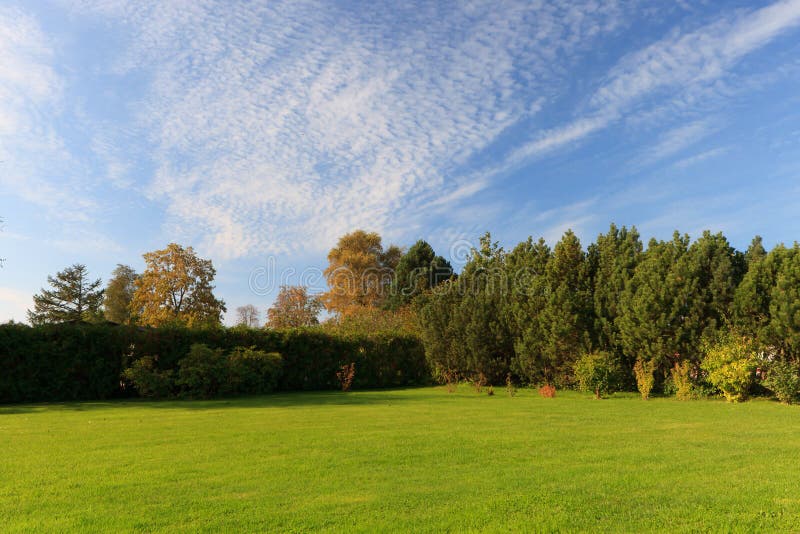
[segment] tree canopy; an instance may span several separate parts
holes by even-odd
[[[135,289],[135,284],[138,277],[137,273],[130,267],[126,265],[118,264],[114,270],[105,290],[105,297],[103,306],[105,318],[109,321],[121,324],[128,324],[133,322],[133,315],[131,305]]]
[[[212,283],[216,274],[212,262],[198,257],[192,248],[171,243],[164,249],[144,254],[146,269],[135,282],[136,287],[131,304],[133,310],[137,311],[139,324],[157,326],[169,324],[183,324],[189,326],[207,326],[220,324],[222,315],[226,310],[224,302],[214,296]]]
[[[335,247],[331,249],[328,255],[329,264],[324,273],[330,290],[321,296],[321,300],[327,310],[338,315],[344,315],[362,308],[375,308],[383,306],[387,300],[395,269],[402,255],[401,249],[393,245],[384,250],[380,235],[374,232],[366,232],[362,230],[357,230],[341,237]]]
[[[34,304],[34,309],[28,311],[28,320],[34,325],[75,321],[93,320],[98,318],[103,300],[104,291],[100,287],[102,283],[100,279],[90,280],[86,266],[82,264],[75,264],[52,276],[48,276],[48,282],[52,289],[42,289],[40,293],[33,296]]]
[[[273,305],[268,311],[267,325],[271,328],[284,328],[312,326],[318,324],[318,316],[323,306],[318,298],[309,295],[307,286],[293,286],[283,285],[280,290]]]

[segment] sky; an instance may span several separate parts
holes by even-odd
[[[217,295],[227,302],[230,325],[237,306],[252,303],[265,312],[280,284],[302,284],[321,291],[327,252],[341,235],[358,228],[381,233],[385,244],[409,245],[424,238],[457,266],[486,230],[508,248],[531,235],[554,243],[571,227],[586,245],[611,224],[636,226],[644,238],[669,238],[675,228],[696,237],[705,229],[723,232],[735,247],[743,250],[757,233],[768,246],[800,240],[800,2],[585,0],[454,2],[241,2],[237,1],[3,0],[0,4],[0,218],[0,321],[24,321],[34,293],[46,286],[47,276],[77,262],[106,282],[117,263],[143,270],[142,254],[178,241],[214,262]]]

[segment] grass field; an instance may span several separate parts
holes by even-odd
[[[0,406],[0,531],[301,531],[319,529],[341,531],[698,531],[800,531],[800,408],[759,400],[737,405],[714,401],[679,402],[671,399],[638,400],[632,394],[599,401],[570,391],[548,400],[524,390],[512,399],[501,390],[492,398],[464,387],[452,395],[438,388],[343,393],[335,392],[287,394],[226,401],[190,402],[122,402]]]

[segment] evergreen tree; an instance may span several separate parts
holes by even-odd
[[[410,303],[414,298],[423,292],[434,287],[453,276],[453,270],[451,265],[445,258],[436,255],[432,247],[425,241],[419,240],[401,257],[395,270],[394,278],[387,304],[388,309],[395,310]]]
[[[546,275],[547,265],[551,257],[551,250],[541,237],[536,243],[529,237],[528,240],[516,246],[506,259],[507,278],[510,290],[505,304],[507,321],[514,341],[514,359],[512,363],[512,371],[528,382],[535,384],[551,380],[551,367],[546,359],[546,337],[542,313],[548,301],[549,292]]]
[[[114,270],[105,290],[105,296],[103,305],[105,318],[109,321],[121,324],[128,324],[133,323],[131,307],[131,303],[135,289],[135,284],[138,277],[137,273],[129,266],[118,264]]]
[[[596,262],[593,279],[593,297],[595,342],[598,349],[611,352],[618,357],[622,356],[623,346],[617,320],[620,314],[620,300],[627,284],[632,277],[643,255],[643,246],[638,232],[634,226],[629,231],[624,225],[621,229],[612,223],[608,232],[598,236],[596,244],[592,247]]]
[[[706,230],[689,248],[687,252],[678,262],[676,269],[681,289],[682,319],[682,328],[687,346],[685,355],[695,359],[699,359],[701,340],[714,338],[719,329],[732,323],[732,307],[735,291],[740,282],[745,269],[745,262],[743,256],[734,250],[722,233],[712,234]]]
[[[770,321],[766,331],[766,340],[772,345],[778,348],[785,356],[796,358],[800,355],[800,244],[796,242],[791,249],[786,249],[779,267],[776,271],[777,275],[770,296],[769,310],[770,314]]]
[[[552,370],[556,378],[568,378],[572,371],[573,364],[582,353],[590,349],[592,323],[591,314],[592,306],[590,280],[587,271],[586,256],[577,237],[572,231],[568,230],[554,248],[552,256],[548,262],[545,272],[548,293],[546,302],[541,315],[542,332],[546,341],[544,349],[544,358],[547,363],[548,371]]]
[[[760,237],[756,237],[745,255],[747,259],[747,272],[735,292],[733,308],[734,314],[734,323],[739,331],[752,337],[756,337],[765,342],[769,341],[768,327],[771,321],[770,310],[770,299],[782,263],[790,255],[790,251],[782,244],[775,247],[767,254],[763,254]]]
[[[671,365],[672,356],[683,351],[682,337],[681,288],[686,282],[685,278],[673,272],[674,267],[688,250],[689,236],[681,236],[676,230],[671,241],[659,241],[652,238],[641,260],[635,268],[633,276],[628,282],[620,298],[618,315],[615,322],[618,329],[624,353],[628,359],[654,360],[660,368],[666,372]]]
[[[421,334],[426,346],[426,354],[436,374],[455,371],[463,377],[469,379],[476,379],[482,375],[491,383],[501,383],[509,369],[510,361],[513,354],[513,341],[503,314],[507,292],[504,267],[505,253],[488,233],[480,240],[480,248],[474,250],[458,279],[446,282],[420,298],[417,304]]]
[[[52,276],[48,276],[48,282],[53,289],[42,289],[40,294],[34,295],[34,311],[28,310],[28,318],[32,325],[36,326],[49,323],[56,323],[73,321],[94,320],[98,318],[103,299],[104,290],[100,289],[101,280],[90,281],[88,277],[88,271],[85,265],[75,264]]]

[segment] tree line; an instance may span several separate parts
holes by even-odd
[[[576,365],[583,354],[604,353],[609,361],[624,370],[622,378],[632,387],[635,364],[646,365],[661,387],[672,380],[674,366],[686,364],[689,374],[699,382],[708,371],[702,364],[711,347],[733,346],[737,337],[748,339],[752,355],[760,351],[769,359],[797,362],[800,352],[800,245],[779,245],[767,252],[757,236],[745,252],[736,251],[721,233],[705,232],[692,243],[688,235],[675,232],[671,240],[650,239],[646,249],[636,229],[612,226],[584,250],[577,236],[569,230],[552,248],[542,239],[525,241],[507,252],[486,234],[457,278],[452,278],[416,300],[420,331],[435,374],[457,373],[467,378],[482,376],[497,384],[510,374],[527,383],[574,384]]]
[[[437,379],[449,376],[500,383],[509,378],[525,383],[567,385],[576,383],[576,364],[583,355],[603,352],[624,372],[622,380],[633,388],[635,364],[650,371],[659,389],[670,384],[676,364],[684,365],[695,378],[704,372],[701,365],[710,345],[732,335],[748,339],[759,352],[796,366],[800,353],[800,245],[778,245],[768,252],[758,236],[744,252],[734,249],[722,233],[705,232],[694,241],[676,231],[669,240],[651,239],[645,246],[636,228],[612,226],[585,249],[576,235],[568,230],[552,248],[544,239],[529,239],[506,251],[486,233],[459,273],[424,240],[405,250],[393,245],[384,248],[380,235],[359,230],[343,235],[328,254],[327,291],[314,296],[303,286],[283,286],[267,315],[267,328],[314,327],[323,308],[331,315],[320,327],[355,332],[396,330],[422,338],[431,370]],[[89,281],[84,267],[78,264],[50,279],[53,289],[42,291],[30,316],[32,324],[89,318],[99,313],[112,322],[160,326],[167,324],[198,326],[219,325],[226,305],[212,294],[215,271],[210,261],[198,258],[192,249],[170,244],[166,249],[145,254],[146,270],[141,274],[119,265],[104,291],[98,281]],[[251,305],[237,309],[241,326],[260,327],[259,310]]]

